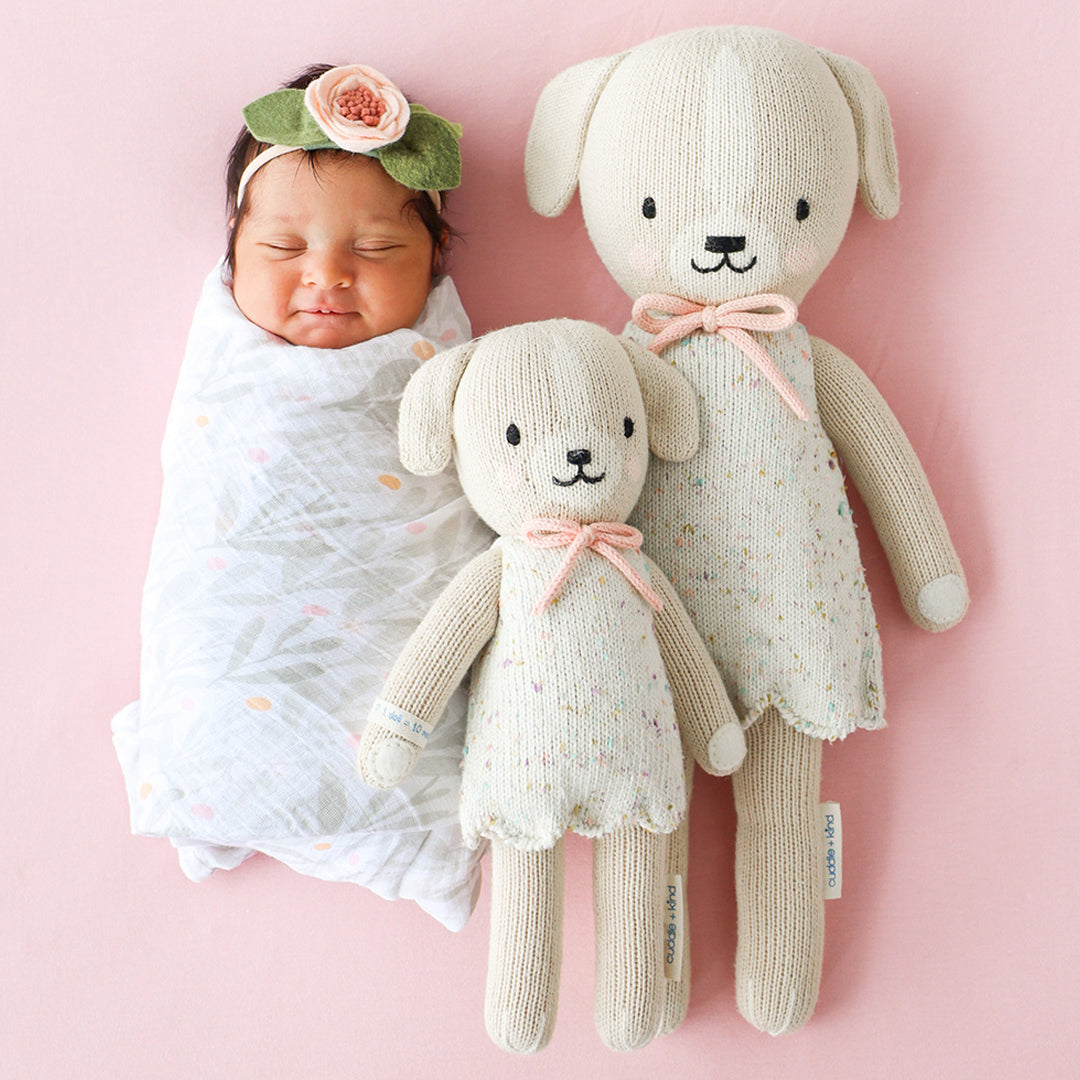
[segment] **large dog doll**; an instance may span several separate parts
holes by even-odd
[[[545,88],[536,109],[525,159],[530,204],[549,217],[563,212],[577,186],[590,238],[608,270],[636,303],[628,333],[683,371],[698,390],[702,446],[689,463],[654,462],[633,520],[683,600],[718,663],[747,731],[747,760],[736,778],[737,1004],[752,1025],[777,1035],[807,1021],[817,1000],[823,953],[823,846],[818,807],[822,742],[883,725],[880,649],[837,454],[866,501],[908,614],[922,628],[941,631],[960,621],[969,601],[963,571],[915,453],[882,399],[854,362],[798,324],[796,308],[841,244],[857,191],[870,214],[887,219],[899,209],[896,157],[886,101],[865,67],[771,31],[740,26],[687,30],[566,70]],[[685,1000],[669,1002],[668,1028],[680,1020]]]

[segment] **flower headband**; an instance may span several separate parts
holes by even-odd
[[[410,105],[397,87],[380,72],[360,64],[331,68],[304,89],[282,89],[259,98],[242,109],[247,129],[258,141],[273,144],[247,164],[239,182],[236,203],[239,208],[247,183],[255,172],[273,158],[299,150],[340,149],[378,159],[389,176],[410,189],[429,193],[438,211],[442,209],[439,192],[459,186],[461,173],[459,145],[462,128],[414,103]]]

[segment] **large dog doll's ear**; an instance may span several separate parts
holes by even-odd
[[[829,67],[840,86],[853,115],[857,138],[859,158],[859,194],[867,210],[874,216],[881,219],[893,218],[899,210],[900,199],[897,159],[892,127],[886,99],[868,69],[848,58],[819,49],[818,53]]]
[[[535,109],[525,151],[525,174],[528,200],[534,210],[544,216],[552,217],[560,215],[568,204],[575,190],[588,127],[596,104],[612,73],[626,54],[590,60],[563,71],[548,83],[542,92]]]
[[[429,360],[413,374],[405,388],[399,412],[399,455],[404,466],[412,473],[423,476],[436,475],[444,470],[450,461],[453,447],[452,417],[453,405],[458,384],[477,346],[475,340],[442,352]]]
[[[619,341],[627,353],[635,371],[645,405],[647,419],[649,448],[660,459],[679,462],[688,460],[697,452],[700,441],[700,431],[697,394],[687,379],[671,364],[665,362],[636,342],[620,337]]]

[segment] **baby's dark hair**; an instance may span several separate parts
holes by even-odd
[[[237,234],[250,204],[250,197],[237,207],[237,196],[242,175],[248,164],[270,144],[259,142],[245,126],[237,135],[229,155],[226,170],[226,208],[227,230],[226,261],[230,280],[235,270],[235,251]],[[451,240],[457,234],[448,223],[427,192],[419,191],[404,204],[407,210],[416,214],[430,234],[438,257],[436,272],[438,272]],[[317,64],[306,68],[293,79],[282,86],[286,89],[303,89],[335,65]],[[349,151],[328,149],[302,152],[313,173],[318,173],[319,161],[325,157],[352,158]],[[446,193],[440,192],[440,198],[445,209]]]

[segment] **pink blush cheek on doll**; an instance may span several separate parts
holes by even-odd
[[[663,269],[665,261],[663,252],[649,245],[643,244],[636,244],[629,252],[628,261],[632,270],[645,277],[652,277]]]
[[[643,480],[647,463],[646,456],[635,453],[631,453],[625,458],[623,466],[623,476],[628,481],[634,481]]]
[[[525,482],[525,470],[519,465],[508,463],[500,466],[496,478],[498,485],[507,490],[516,490]]]
[[[811,243],[796,243],[784,253],[783,262],[786,269],[791,273],[799,275],[807,273],[815,267],[819,254],[817,248]]]

